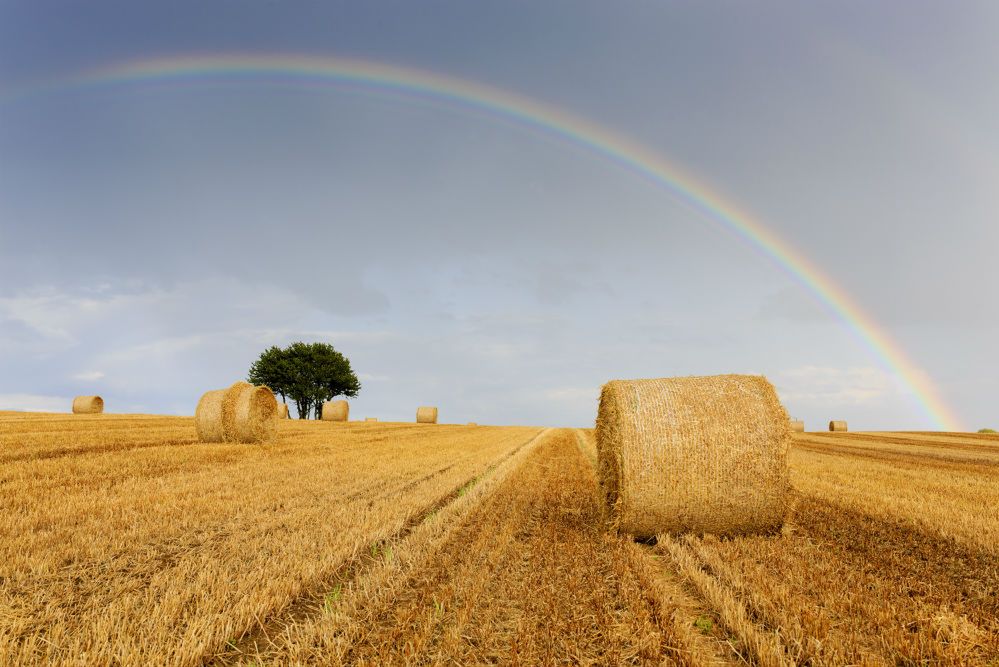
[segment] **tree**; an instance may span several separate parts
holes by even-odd
[[[251,384],[268,387],[276,394],[280,395],[283,402],[287,402],[288,390],[291,383],[289,369],[285,351],[276,346],[272,346],[260,354],[259,358],[252,364],[248,376],[248,380]]]
[[[283,349],[273,346],[264,351],[251,367],[248,378],[252,384],[268,386],[286,402],[289,397],[294,401],[300,420],[313,415],[320,420],[323,403],[338,396],[355,397],[360,390],[361,385],[347,358],[327,343],[310,343],[296,342]]]

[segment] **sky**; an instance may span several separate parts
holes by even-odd
[[[240,380],[263,348],[299,340],[328,342],[349,357],[363,384],[351,416],[410,421],[418,405],[438,405],[442,422],[590,426],[601,386],[608,379],[746,373],[767,375],[791,414],[816,430],[832,419],[847,419],[853,429],[999,428],[997,375],[999,204],[999,6],[989,3],[784,2],[340,2],[277,0],[66,2],[0,0],[0,409],[67,411],[74,394],[102,394],[109,412],[192,414],[202,392]],[[353,82],[306,80],[273,72],[96,82],[92,73],[143,62],[224,56],[247,59],[328,58],[416,70],[512,95],[585,121],[671,164],[775,237],[850,299],[907,363],[902,372],[858,337],[852,325],[774,257],[663,186],[581,144],[469,104]],[[946,425],[924,399],[927,387],[952,416]]]

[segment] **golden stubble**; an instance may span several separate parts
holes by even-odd
[[[509,427],[283,421],[265,444],[199,443],[192,419],[122,415],[0,415],[0,664],[481,664],[736,664],[995,665],[999,659],[999,558],[996,553],[999,439],[963,434],[806,434],[794,436],[789,454],[792,512],[780,533],[720,538],[695,532],[660,536],[654,545],[603,530],[598,451],[592,431]]]
[[[365,555],[372,544],[394,538],[419,512],[428,511],[537,435],[534,428],[440,427],[431,431],[414,425],[333,425],[321,423],[281,422],[274,440],[264,445],[198,444],[192,419],[110,417],[62,423],[53,431],[47,421],[0,415],[0,452],[15,449],[21,458],[4,462],[0,476],[0,664],[200,664],[316,586],[325,585]],[[147,430],[162,438],[159,446],[148,442]],[[46,432],[37,437],[31,424]]]

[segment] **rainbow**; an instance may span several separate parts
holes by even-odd
[[[745,241],[808,290],[876,357],[880,365],[901,380],[909,389],[919,409],[938,430],[960,430],[960,422],[925,373],[909,359],[905,352],[851,297],[802,254],[754,218],[684,172],[658,154],[602,126],[527,97],[474,82],[406,67],[346,58],[291,55],[191,55],[137,61],[95,69],[64,79],[17,91],[14,95],[0,96],[2,102],[65,89],[123,85],[139,83],[228,79],[258,81],[270,78],[281,83],[352,86],[436,102],[499,119],[583,149],[657,185],[704,220],[719,225]]]

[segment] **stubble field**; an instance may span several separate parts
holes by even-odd
[[[999,665],[999,436],[929,433],[797,434],[790,456],[796,511],[780,535],[719,540],[709,536],[661,537],[651,545],[604,532],[591,430],[369,423],[282,423],[276,441],[263,445],[199,445],[191,418],[0,413],[0,664],[132,665],[269,664],[746,664],[777,665],[914,664]]]

